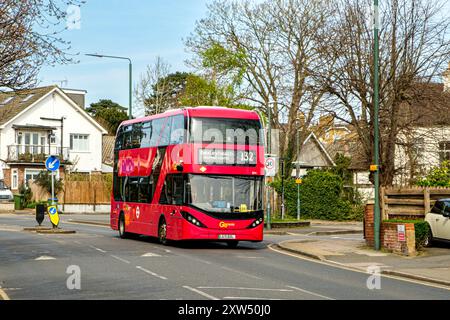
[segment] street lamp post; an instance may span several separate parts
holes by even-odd
[[[115,56],[106,55],[96,54],[84,54],[87,56],[91,56],[101,58],[111,58],[115,59],[128,60],[129,62],[129,119],[132,119],[132,63],[131,59],[127,57]]]
[[[298,118],[297,138],[297,154],[296,173],[296,179],[300,179],[300,131],[300,121]],[[297,180],[297,220],[300,220],[301,211],[300,202],[300,182],[299,184]]]
[[[374,20],[374,69],[374,167],[370,170],[374,172],[375,196],[374,221],[374,250],[380,250],[380,219],[381,221],[380,212],[379,187],[379,71],[378,73],[379,65],[379,21],[378,0],[374,0],[373,16]]]
[[[284,184],[285,166],[285,159],[283,158],[281,158],[281,170],[282,188],[281,207],[281,219],[284,220],[285,216],[285,189]]]

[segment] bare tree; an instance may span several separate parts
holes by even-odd
[[[171,89],[171,83],[168,77],[170,73],[170,65],[162,58],[157,56],[153,64],[147,66],[145,73],[141,74],[139,82],[136,86],[135,90],[135,94],[137,101],[144,109],[146,115],[151,115],[163,112],[173,105],[174,102],[173,97],[173,93]]]
[[[70,43],[60,38],[60,33],[68,27],[61,25],[67,16],[66,9],[68,5],[80,5],[85,1],[73,0],[24,0],[20,1],[14,0],[1,0],[0,5],[0,90],[10,89],[15,90],[30,87],[35,84],[37,74],[44,63],[53,64],[75,62],[68,53],[70,50]]]
[[[381,183],[385,185],[392,184],[396,172],[400,169],[395,166],[396,145],[400,133],[411,129],[411,125],[427,114],[429,110],[423,113],[414,107],[417,102],[428,98],[421,84],[429,84],[440,76],[450,58],[449,26],[450,19],[443,14],[443,1],[413,0],[389,0],[383,2],[379,9],[381,22],[379,39],[380,43],[380,147],[382,168]],[[321,45],[321,69],[316,74],[324,83],[329,99],[323,108],[339,119],[353,125],[368,164],[372,161],[374,140],[373,119],[374,112],[373,97],[373,41],[372,22],[369,16],[371,5],[371,0],[336,1],[334,18],[329,21],[328,37]]]
[[[308,0],[279,0],[256,3],[250,0],[229,2],[231,1],[217,0],[208,5],[208,17],[197,22],[195,30],[185,43],[198,59],[207,50],[218,43],[230,52],[240,56],[244,71],[244,79],[241,87],[245,100],[254,105],[267,115],[269,102],[275,102],[270,106],[272,114],[272,126],[281,130],[280,155],[287,159],[287,172],[290,172],[290,164],[297,156],[296,139],[292,139],[297,130],[301,130],[302,141],[306,138],[309,127],[323,94],[321,86],[311,74],[311,70],[320,67],[317,56],[319,52],[317,49],[325,31],[325,21],[331,13],[330,7],[322,1]]]

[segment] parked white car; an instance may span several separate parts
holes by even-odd
[[[12,201],[13,199],[13,194],[10,189],[10,188],[6,186],[3,180],[0,180],[0,201]]]
[[[425,221],[427,221],[431,229],[431,233],[425,242],[425,246],[431,246],[432,242],[436,240],[450,241],[450,198],[448,199],[441,199],[436,201],[430,213],[425,216]]]

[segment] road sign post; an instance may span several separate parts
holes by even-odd
[[[54,228],[58,226],[59,220],[59,218],[57,210],[54,199],[55,199],[54,190],[54,176],[55,172],[59,169],[60,165],[60,161],[58,157],[54,156],[50,156],[46,159],[45,164],[46,168],[51,172],[51,206],[48,207],[48,211],[50,218],[51,221],[54,227]]]
[[[266,155],[265,162],[265,176],[270,179],[276,176],[276,160],[275,156],[270,155]],[[267,182],[266,189],[267,213],[267,219],[266,217],[267,225],[267,229],[271,229],[270,219],[271,220],[270,214],[271,210],[270,195],[270,188]]]

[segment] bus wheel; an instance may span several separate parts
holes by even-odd
[[[122,213],[119,218],[119,224],[118,228],[119,230],[119,234],[120,238],[124,239],[128,237],[130,235],[126,232],[125,231],[125,221],[124,216]]]
[[[160,221],[158,229],[158,238],[160,243],[164,245],[168,244],[167,243],[167,225],[165,219],[166,218],[161,218]]]
[[[227,244],[229,248],[236,248],[238,245],[239,241],[227,241]]]

